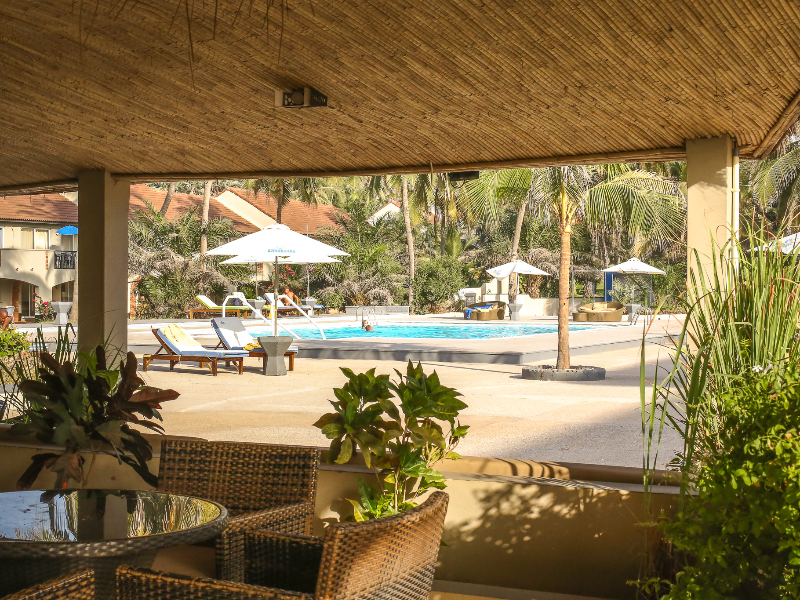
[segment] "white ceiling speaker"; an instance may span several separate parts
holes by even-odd
[[[309,87],[305,87],[289,91],[275,90],[275,106],[278,108],[297,108],[320,107],[327,107],[327,96],[315,89]]]

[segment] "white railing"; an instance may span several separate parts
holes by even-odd
[[[250,305],[242,292],[235,292],[225,297],[222,306],[222,316],[225,317],[226,306],[229,300],[236,299],[243,303],[243,305],[250,309],[253,313],[255,315],[267,324],[272,325],[272,321],[263,316],[261,311]],[[294,332],[279,322],[277,322],[277,326],[290,335],[295,338],[300,338]]]
[[[286,295],[280,295],[278,299],[283,300],[287,302],[296,309],[299,313],[301,315],[313,325],[317,328],[320,333],[323,340],[327,339],[323,330],[316,321],[305,312],[290,298]],[[277,310],[273,306],[273,310]]]

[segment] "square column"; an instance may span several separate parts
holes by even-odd
[[[720,248],[733,235],[738,235],[739,223],[739,158],[733,139],[728,136],[722,137],[690,140],[686,141],[688,202],[687,221],[687,242],[689,254],[689,269],[695,265],[693,250],[697,250],[700,256],[700,262],[704,269],[712,264],[712,256],[716,251],[712,243],[712,238]]]
[[[78,339],[80,352],[87,352],[108,339],[112,353],[117,347],[123,352],[127,351],[128,283],[128,211],[130,192],[129,181],[115,181],[105,169],[80,172],[78,180],[78,224],[80,239],[78,262],[79,309],[78,314]]]

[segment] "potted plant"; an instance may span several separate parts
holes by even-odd
[[[56,488],[66,488],[72,479],[82,487],[86,485],[97,454],[107,454],[130,466],[150,485],[156,486],[157,477],[148,470],[147,463],[152,457],[151,444],[131,424],[161,433],[164,429],[153,419],[162,420],[158,411],[161,402],[176,399],[179,392],[146,386],[137,373],[137,359],[131,351],[117,368],[107,368],[105,350],[99,345],[91,355],[82,355],[81,367],[77,371],[72,361],[59,363],[48,353],[42,353],[38,379],[22,381],[19,386],[27,401],[27,409],[12,421],[11,434],[34,434],[40,443],[64,447],[60,452],[46,452],[34,455],[31,464],[17,482],[18,489],[29,489],[44,468],[56,473]],[[87,456],[91,457],[89,468],[85,469]]]
[[[330,402],[335,411],[322,416],[315,424],[332,441],[327,457],[328,462],[342,464],[349,462],[360,448],[366,465],[374,470],[375,478],[374,487],[359,478],[360,500],[348,500],[353,505],[355,520],[361,521],[406,511],[416,506],[419,496],[430,489],[445,489],[445,477],[432,466],[442,459],[456,460],[461,457],[454,451],[461,438],[467,434],[468,426],[459,424],[458,415],[467,405],[459,399],[460,393],[441,384],[435,371],[428,377],[419,363],[415,368],[409,360],[405,377],[397,370],[398,381],[391,381],[388,375],[375,375],[375,368],[358,375],[349,369],[341,369],[349,381],[342,387],[333,389],[337,400]]]

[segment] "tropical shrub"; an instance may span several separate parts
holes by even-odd
[[[29,489],[44,468],[56,473],[55,488],[66,488],[71,479],[83,487],[88,480],[94,460],[85,471],[85,455],[108,454],[133,468],[148,485],[157,486],[157,477],[148,470],[147,463],[152,457],[151,445],[133,425],[161,433],[164,429],[152,419],[162,420],[158,411],[161,402],[177,398],[179,394],[173,390],[162,390],[147,386],[137,373],[137,359],[131,351],[116,369],[108,369],[104,347],[98,346],[92,355],[82,355],[81,367],[77,372],[72,361],[60,363],[47,352],[40,353],[41,366],[37,378],[20,382],[19,387],[29,403],[23,414],[11,420],[10,434],[34,434],[40,443],[63,446],[62,452],[46,452],[34,455],[31,464],[16,482],[19,489]]]
[[[30,346],[27,335],[24,333],[12,327],[5,330],[0,330],[0,357],[8,357],[20,355],[28,351]]]
[[[429,312],[433,313],[447,311],[453,305],[458,290],[466,286],[466,276],[464,267],[457,259],[450,256],[443,256],[425,261],[421,261],[417,266],[413,284],[415,290],[414,303],[414,311],[419,312]]]
[[[148,204],[147,210],[139,210],[129,222],[129,273],[137,278],[136,290],[139,300],[136,310],[136,318],[182,318],[188,316],[189,310],[197,305],[196,294],[216,296],[229,286],[242,289],[244,283],[252,284],[253,268],[248,265],[219,265],[227,257],[199,255],[201,235],[203,229],[198,208],[192,208],[170,221]],[[210,219],[205,228],[210,249],[240,236],[229,219]]]
[[[346,368],[341,369],[349,381],[340,388],[334,388],[335,400],[330,401],[335,411],[324,415],[314,424],[332,441],[327,457],[329,463],[345,464],[353,458],[357,449],[361,450],[366,465],[375,471],[375,485],[371,486],[363,480],[359,480],[360,500],[349,500],[353,506],[355,519],[361,521],[402,512],[416,506],[418,497],[429,489],[445,489],[444,476],[432,466],[442,459],[456,460],[461,457],[454,450],[469,428],[458,421],[459,413],[468,406],[459,399],[460,393],[441,384],[435,371],[428,377],[419,363],[415,368],[409,360],[405,376],[397,370],[398,379],[392,382],[389,375],[375,375],[375,368],[359,375]]]
[[[347,212],[337,215],[337,227],[323,229],[317,234],[321,241],[347,252],[350,256],[341,256],[339,263],[317,265],[314,271],[314,279],[321,288],[316,292],[326,307],[342,309],[346,305],[391,305],[402,297],[405,279],[399,258],[403,247],[399,242],[397,221],[386,216],[373,223],[368,220],[379,205],[358,198],[346,204]]]
[[[55,320],[55,310],[50,302],[45,300],[39,295],[34,293],[35,312],[38,321],[48,322]]]
[[[680,572],[665,599],[796,598],[800,595],[800,433],[800,371],[796,364],[784,364],[742,377],[716,400],[723,412],[723,425],[714,444],[710,445],[696,476],[695,485],[696,495],[690,496],[677,518],[663,526],[666,536],[677,548],[691,556],[691,563]]]

